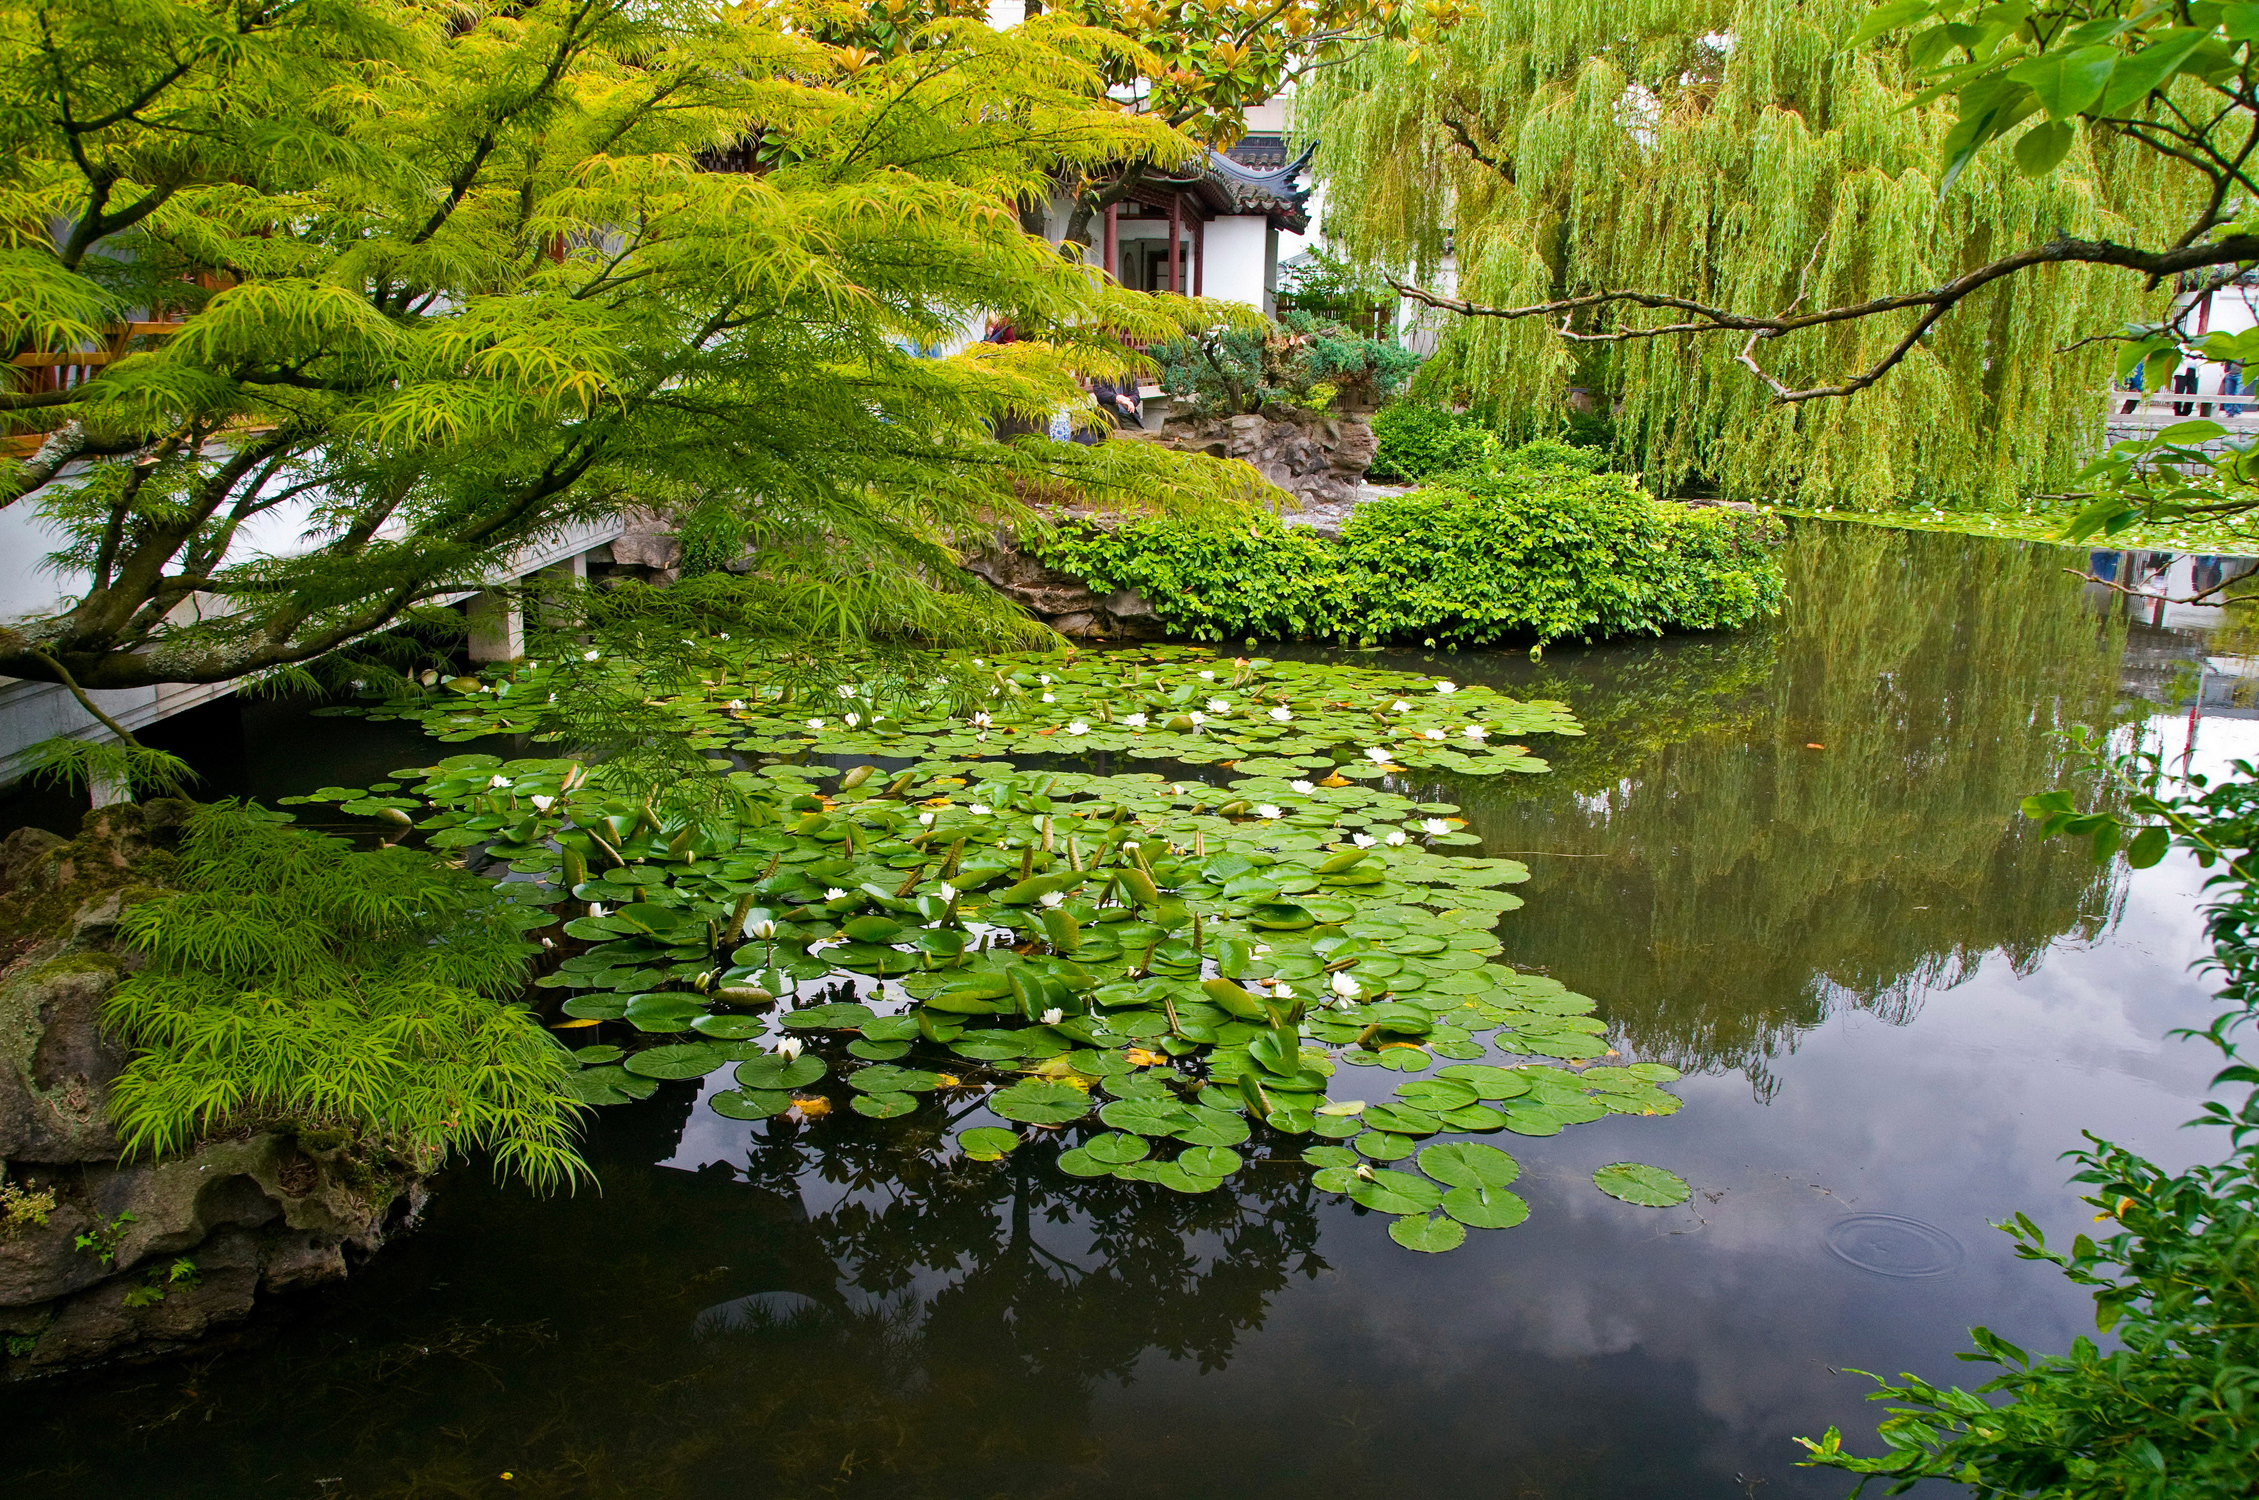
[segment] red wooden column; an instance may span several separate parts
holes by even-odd
[[[1193,232],[1193,262],[1192,291],[1194,296],[1202,295],[1204,276],[1204,248],[1205,214],[1195,217]]]
[[[1174,294],[1182,290],[1180,267],[1181,262],[1182,196],[1180,192],[1172,192],[1168,225],[1169,238],[1166,261],[1168,270],[1166,290]]]
[[[1120,270],[1118,235],[1118,204],[1108,204],[1105,210],[1103,240],[1104,269],[1109,277],[1118,279]]]

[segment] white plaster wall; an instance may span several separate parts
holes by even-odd
[[[1262,216],[1244,215],[1217,218],[1206,225],[1203,252],[1202,291],[1207,297],[1244,303],[1259,310],[1266,309],[1266,259],[1270,227]]]

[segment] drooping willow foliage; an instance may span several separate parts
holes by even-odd
[[[1951,101],[1915,110],[1901,54],[1847,43],[1870,8],[1865,0],[1647,0],[1608,5],[1495,0],[1438,44],[1379,43],[1316,82],[1300,104],[1297,129],[1318,144],[1331,233],[1359,255],[1477,303],[1510,307],[1600,288],[1645,287],[1757,314],[1933,287],[1963,269],[2061,233],[2126,241],[2157,222],[2185,222],[2197,189],[2160,157],[2083,133],[2064,169],[2037,181],[2021,177],[2006,151],[1984,153],[1941,198],[1938,144],[1951,123]],[[1446,315],[1432,387],[1530,429],[1576,384],[1618,403],[1619,437],[1662,484],[1705,475],[1732,495],[1878,508],[1915,496],[1983,506],[2059,483],[2100,445],[2099,398],[2111,374],[2104,350],[2054,351],[2161,306],[2166,295],[2119,271],[2057,267],[2001,281],[1961,306],[1898,369],[1852,399],[1782,406],[1739,359],[1747,336],[1718,333],[1605,345],[1564,342],[1555,323]],[[1802,387],[1862,371],[1908,331],[1910,313],[1757,343],[1752,354],[1772,374]],[[1631,309],[1578,331],[1675,322],[1671,314]]]
[[[501,887],[411,848],[353,851],[345,840],[301,830],[254,806],[223,802],[199,807],[184,830],[177,891],[132,905],[121,927],[150,963],[118,984],[104,1003],[103,1024],[137,1049],[114,1088],[111,1109],[129,1153],[174,1151],[236,1127],[344,1130],[374,1151],[399,1154],[421,1170],[435,1169],[456,1152],[488,1151],[501,1171],[546,1188],[588,1175],[573,1145],[579,1107],[566,1087],[573,1066],[531,1011],[511,999],[525,979],[528,929],[549,920]]]

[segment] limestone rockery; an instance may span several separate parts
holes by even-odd
[[[314,1131],[248,1133],[202,1143],[189,1154],[124,1161],[106,1109],[111,1088],[129,1054],[100,1024],[103,998],[140,961],[118,932],[119,912],[162,871],[177,803],[98,809],[74,841],[37,829],[19,829],[0,844],[0,1163],[6,1182],[0,1196],[0,1378],[21,1379],[117,1360],[177,1353],[246,1318],[264,1297],[340,1280],[354,1263],[415,1222],[425,1197],[422,1180],[394,1164],[359,1160],[345,1140]]]

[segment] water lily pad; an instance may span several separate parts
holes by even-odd
[[[960,1150],[970,1159],[984,1161],[997,1160],[1020,1145],[1022,1141],[1016,1132],[992,1126],[970,1128],[959,1133],[957,1140]]]
[[[1394,1219],[1389,1227],[1390,1238],[1409,1249],[1427,1253],[1442,1253],[1458,1248],[1465,1240],[1466,1231],[1462,1224],[1449,1217],[1408,1214]]]
[[[1226,1147],[1237,1145],[1250,1139],[1251,1128],[1243,1117],[1225,1110],[1198,1107],[1191,1110],[1198,1122],[1195,1126],[1176,1132],[1178,1139],[1195,1146]]]
[[[1221,1178],[1193,1173],[1179,1163],[1171,1161],[1152,1166],[1150,1180],[1179,1193],[1195,1194],[1213,1191],[1221,1187]]]
[[[1371,1177],[1358,1177],[1349,1189],[1350,1196],[1360,1205],[1376,1211],[1393,1214],[1420,1214],[1436,1208],[1442,1200],[1444,1190],[1424,1178],[1393,1170],[1382,1169],[1374,1172]]]
[[[1421,1136],[1434,1134],[1443,1127],[1439,1115],[1406,1105],[1377,1104],[1367,1107],[1363,1116],[1365,1123],[1375,1129],[1406,1136]]]
[[[662,1046],[635,1053],[626,1059],[624,1066],[630,1072],[647,1078],[673,1080],[701,1077],[725,1065],[730,1060],[725,1050],[712,1044],[693,1043]]]
[[[1514,1070],[1491,1065],[1456,1064],[1439,1070],[1438,1078],[1465,1084],[1474,1089],[1477,1097],[1486,1100],[1504,1100],[1518,1097],[1530,1091],[1530,1080]]]
[[[793,1107],[794,1100],[789,1092],[758,1090],[724,1090],[713,1095],[706,1101],[713,1112],[726,1118],[741,1120],[756,1120],[781,1114]]]
[[[1501,1187],[1458,1186],[1445,1193],[1442,1202],[1443,1211],[1454,1219],[1470,1227],[1484,1229],[1508,1229],[1525,1221],[1529,1211],[1525,1199]]]
[[[909,1041],[874,1041],[862,1036],[847,1045],[846,1051],[852,1056],[872,1062],[891,1062],[908,1054],[912,1049]]]
[[[1541,1137],[1559,1134],[1565,1123],[1556,1115],[1543,1108],[1535,1106],[1516,1106],[1505,1111],[1505,1129],[1524,1136]]]
[[[1506,1115],[1501,1111],[1486,1105],[1472,1105],[1445,1112],[1442,1121],[1453,1130],[1473,1132],[1488,1132],[1503,1129],[1506,1123]]]
[[[623,1018],[629,1003],[626,997],[617,995],[586,995],[566,999],[560,1008],[564,1015],[581,1019],[614,1020]]]
[[[764,1053],[741,1062],[735,1072],[736,1081],[745,1089],[767,1091],[802,1088],[822,1078],[828,1070],[825,1060],[810,1053],[789,1059],[780,1054]]]
[[[781,1019],[782,1025],[790,1029],[854,1029],[873,1018],[873,1013],[868,1007],[858,1003],[833,1003],[785,1013]]]
[[[1176,1159],[1176,1165],[1195,1176],[1222,1178],[1238,1170],[1243,1164],[1243,1158],[1236,1152],[1223,1146],[1194,1146],[1182,1151]]]
[[[890,1063],[878,1063],[857,1070],[847,1076],[847,1081],[852,1088],[871,1093],[921,1092],[931,1091],[939,1085],[939,1075],[929,1071],[903,1068]]]
[[[1312,1176],[1313,1187],[1322,1192],[1346,1194],[1358,1179],[1351,1168],[1334,1166],[1319,1169]]]
[[[986,1103],[992,1112],[1004,1118],[1039,1124],[1063,1124],[1080,1118],[1089,1112],[1092,1100],[1083,1091],[1069,1084],[1037,1079],[1025,1079],[988,1096]]]
[[[1668,1207],[1687,1201],[1692,1191],[1684,1179],[1664,1169],[1633,1163],[1617,1163],[1598,1169],[1593,1175],[1594,1182],[1604,1193],[1623,1201],[1649,1207]]]
[[[567,1080],[567,1088],[584,1103],[600,1106],[625,1103],[649,1097],[657,1088],[656,1080],[630,1073],[618,1066],[603,1066],[578,1071]]]
[[[1418,1145],[1413,1137],[1375,1130],[1368,1130],[1356,1137],[1352,1143],[1357,1151],[1372,1159],[1388,1161],[1400,1160],[1411,1155]]]
[[[1196,1112],[1171,1098],[1165,1096],[1156,1098],[1128,1098],[1111,1100],[1100,1108],[1099,1115],[1103,1122],[1117,1129],[1149,1137],[1172,1136],[1183,1130],[1198,1129],[1202,1122]]]
[[[767,1031],[769,1022],[763,1017],[728,1014],[706,1013],[690,1018],[691,1028],[705,1035],[723,1039],[746,1039],[762,1035]]]
[[[1001,1061],[1018,1058],[1026,1054],[1026,1045],[1017,1034],[999,1031],[968,1031],[949,1044],[950,1050],[962,1056],[978,1061]]]
[[[1151,1146],[1146,1140],[1134,1134],[1116,1131],[1103,1133],[1084,1143],[1082,1148],[1096,1159],[1111,1167],[1145,1159],[1151,1153]]]
[[[624,1018],[645,1033],[670,1033],[690,1030],[695,1018],[706,1013],[706,1003],[702,997],[692,994],[672,992],[638,994],[632,997],[624,1008]]]
[[[1658,1083],[1673,1081],[1682,1076],[1679,1070],[1669,1065],[1651,1062],[1629,1064],[1625,1070],[1633,1076],[1647,1082]]]
[[[1418,1166],[1428,1175],[1450,1186],[1476,1188],[1504,1188],[1516,1180],[1520,1172],[1519,1164],[1508,1152],[1480,1143],[1447,1142],[1428,1147],[1419,1154]]]
[[[893,1118],[913,1112],[918,1108],[918,1099],[910,1093],[857,1093],[850,1099],[850,1106],[858,1113],[874,1118]]]

